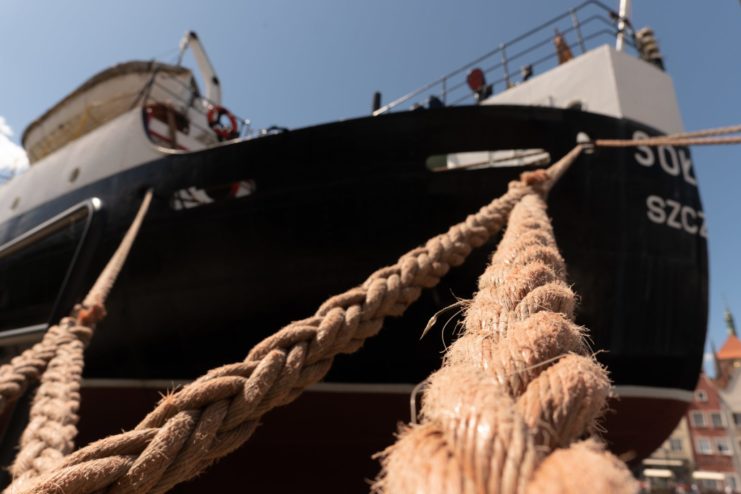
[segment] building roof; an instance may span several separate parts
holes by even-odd
[[[108,68],[90,78],[80,86],[27,126],[22,135],[21,140],[22,145],[26,148],[26,142],[31,132],[35,129],[42,126],[45,121],[53,114],[59,111],[66,104],[98,85],[111,79],[133,73],[145,73],[164,72],[176,75],[185,74],[191,72],[186,68],[179,66],[152,61],[131,61],[118,64]]]
[[[721,348],[717,353],[717,358],[721,360],[732,359],[741,359],[741,340],[737,336],[733,335],[729,335],[726,341]]]

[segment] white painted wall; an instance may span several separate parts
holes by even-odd
[[[137,165],[161,157],[164,153],[151,143],[145,134],[142,125],[141,108],[137,107],[74,141],[30,167],[26,172],[13,178],[0,186],[0,224],[15,216],[23,213],[73,190]],[[74,182],[70,180],[75,168],[79,169],[78,175]]]
[[[538,105],[565,108],[578,101],[586,111],[622,118],[629,118],[646,124],[666,133],[682,132],[683,126],[672,81],[668,74],[652,65],[626,53],[617,51],[610,46],[604,45],[571,60],[506,91],[488,98],[483,104],[519,104]]]

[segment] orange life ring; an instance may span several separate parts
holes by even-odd
[[[218,105],[211,105],[208,110],[207,115],[208,124],[222,141],[235,138],[238,136],[238,126],[236,117],[227,109]],[[228,121],[228,125],[222,124],[222,117],[226,117]]]

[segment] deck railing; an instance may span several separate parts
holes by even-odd
[[[432,98],[446,106],[477,102],[477,94],[468,87],[466,76],[471,69],[480,68],[485,75],[492,93],[500,92],[521,82],[523,77],[513,74],[513,68],[519,71],[529,70],[533,76],[543,72],[558,64],[558,52],[554,44],[554,38],[557,33],[563,38],[575,56],[616,37],[619,32],[620,15],[598,0],[587,0],[579,5],[513,39],[501,44],[492,50],[435,80],[416,89],[374,110],[373,115],[379,115],[395,109],[411,109],[425,105]],[[624,39],[624,44],[635,51],[636,45],[630,24],[626,22],[629,36]]]

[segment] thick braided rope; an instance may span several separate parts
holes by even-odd
[[[423,288],[434,286],[450,267],[460,265],[474,248],[482,245],[501,228],[514,205],[532,190],[523,182],[512,182],[507,193],[461,223],[401,257],[395,265],[376,271],[360,286],[326,301],[313,317],[290,324],[252,349],[245,361],[217,368],[174,394],[167,397],[132,431],[98,441],[68,456],[51,471],[38,477],[33,485],[25,486],[16,492],[93,492],[107,486],[111,492],[164,492],[173,486],[196,475],[214,461],[235,449],[249,438],[263,414],[296,398],[304,388],[323,378],[337,353],[352,353],[361,346],[364,340],[378,332],[385,317],[401,315],[408,306],[419,297]]]
[[[636,492],[637,485],[624,465],[602,450],[570,445],[579,438],[595,431],[597,418],[602,414],[610,388],[606,372],[588,353],[582,329],[573,323],[574,295],[565,281],[565,266],[556,245],[543,198],[537,194],[529,194],[512,210],[507,230],[479,284],[479,289],[466,314],[464,334],[448,349],[443,367],[429,378],[423,400],[422,423],[403,430],[398,441],[383,454],[383,472],[375,487],[377,491],[392,493],[507,493],[540,492],[536,480],[559,471],[544,457],[551,449],[564,447],[568,454],[599,464],[604,471],[590,471],[594,475],[618,479],[615,483],[601,482],[611,488],[600,492]],[[580,479],[562,483],[566,492],[593,492],[595,479],[567,473]]]
[[[27,389],[30,384],[38,381],[50,361],[55,355],[58,344],[58,340],[63,332],[59,326],[52,326],[47,331],[43,339],[14,358],[8,363],[0,367],[0,413],[4,412],[8,405],[20,397]]]
[[[56,354],[49,362],[41,380],[41,384],[36,392],[31,409],[29,422],[23,433],[20,443],[21,447],[10,470],[15,484],[19,486],[48,469],[57,461],[74,450],[74,440],[77,434],[76,424],[78,420],[80,382],[84,365],[83,350],[92,335],[92,329],[78,324],[75,318],[68,317],[61,321],[59,328],[63,328],[63,334],[57,341]]]
[[[74,449],[80,401],[79,389],[84,365],[83,353],[93,334],[95,323],[104,316],[103,304],[131,248],[148,209],[152,195],[150,190],[146,195],[135,218],[116,251],[81,306],[75,307],[76,317],[66,317],[57,325],[48,330],[41,342],[3,368],[2,383],[7,379],[13,384],[11,397],[16,399],[31,380],[40,379],[41,383],[34,397],[29,414],[29,422],[21,437],[20,449],[10,470],[14,480],[9,491],[19,490],[37,476],[51,468]],[[19,375],[23,377],[22,381],[17,380]],[[10,401],[6,397],[3,403]]]

